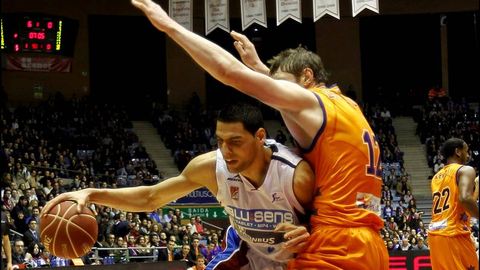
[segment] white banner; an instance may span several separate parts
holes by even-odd
[[[313,0],[314,14],[314,22],[315,22],[322,17],[327,14],[337,19],[340,19],[339,8],[339,0]]]
[[[170,0],[169,3],[169,16],[188,30],[193,31],[192,23],[193,19],[192,14],[193,14],[192,9],[193,9],[192,4],[192,0]]]
[[[252,24],[256,23],[266,28],[267,28],[267,24],[266,7],[264,0],[240,0],[241,6],[241,10],[242,30],[244,30]]]
[[[66,58],[58,56],[22,56],[14,54],[6,54],[5,62],[5,69],[8,70],[18,71],[37,72],[71,72],[73,60],[72,58]]]
[[[352,16],[354,17],[359,13],[365,9],[368,9],[374,12],[379,13],[379,7],[378,0],[352,0],[352,11],[353,15]]]
[[[219,28],[227,32],[230,32],[229,15],[229,0],[205,0],[205,19],[206,29],[205,31],[207,36],[212,30]]]
[[[301,12],[301,1],[299,0],[277,0],[276,2],[276,6],[277,26],[279,25],[289,18],[290,18],[300,23],[302,23]]]

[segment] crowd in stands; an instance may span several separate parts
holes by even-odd
[[[429,99],[423,107],[417,119],[418,125],[417,132],[422,143],[425,144],[427,159],[429,167],[432,168],[432,173],[435,173],[444,166],[442,157],[440,153],[439,149],[443,142],[449,138],[454,137],[461,138],[469,145],[470,151],[470,155],[472,159],[470,163],[474,168],[479,168],[480,164],[480,158],[479,154],[480,148],[480,118],[478,108],[471,108],[467,100],[463,99],[458,101],[449,98],[444,97]]]
[[[192,158],[200,154],[216,149],[215,124],[216,111],[203,109],[198,96],[195,93],[189,100],[184,110],[175,109],[156,104],[153,107],[152,117],[151,122],[156,128],[160,136],[166,147],[170,150],[179,171],[183,169]]]
[[[44,247],[39,238],[39,215],[46,202],[60,193],[92,187],[101,188],[110,188],[154,184],[161,180],[162,176],[133,131],[132,125],[124,109],[112,105],[98,104],[87,98],[66,100],[59,94],[36,106],[20,106],[13,109],[0,108],[0,142],[6,165],[2,167],[2,208],[7,214],[10,224],[14,264],[27,263],[32,266],[59,265],[72,263],[59,258],[54,258]],[[161,249],[155,250],[148,247],[166,247],[169,240],[173,241],[178,255],[182,246],[188,245],[191,252],[188,258],[177,255],[165,259],[188,259],[188,264],[192,266],[200,254],[204,260],[209,260],[220,248],[221,231],[203,228],[201,217],[192,218],[190,224],[182,225],[180,212],[162,214],[162,208],[153,213],[127,213],[114,209],[97,205],[91,205],[97,216],[99,227],[99,234],[96,253],[90,253],[82,259],[89,264],[103,263],[103,256],[113,257],[116,262],[125,261],[130,257],[133,261],[156,260],[161,259]],[[130,247],[127,254],[122,250],[116,250],[113,254],[100,247]]]

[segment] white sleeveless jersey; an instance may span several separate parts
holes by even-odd
[[[217,150],[216,165],[216,173],[218,188],[217,199],[225,209],[233,226],[242,240],[246,242],[251,249],[266,259],[283,263],[292,258],[292,254],[281,248],[282,239],[272,233],[277,224],[284,222],[295,224],[299,223],[296,211],[304,215],[305,211],[294,195],[293,188],[293,179],[294,171],[301,159],[286,147],[272,140],[268,140],[266,147],[270,147],[273,153],[263,185],[257,189],[243,176],[229,172],[220,150]]]

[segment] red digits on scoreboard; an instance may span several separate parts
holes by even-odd
[[[46,36],[44,32],[29,32],[28,34],[28,38],[32,40],[43,40],[47,37]]]

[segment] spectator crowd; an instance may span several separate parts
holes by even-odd
[[[46,202],[60,193],[92,187],[101,188],[111,188],[154,184],[162,179],[162,175],[132,130],[132,125],[124,109],[112,105],[98,104],[87,98],[66,100],[59,94],[36,106],[20,106],[11,110],[2,108],[0,113],[1,147],[5,162],[2,166],[2,209],[8,217],[13,249],[13,264],[26,264],[33,266],[58,265],[70,264],[71,261],[53,257],[44,247],[39,238],[39,215]],[[104,263],[103,257],[113,257],[115,262],[157,260],[187,260],[189,265],[193,266],[200,255],[203,261],[209,261],[220,249],[221,231],[205,229],[200,216],[194,217],[185,225],[180,221],[188,219],[177,210],[164,213],[161,208],[151,213],[131,213],[97,205],[91,205],[98,219],[99,233],[97,244],[98,251],[87,255],[83,258],[86,264]],[[174,243],[173,255],[162,256],[168,249],[168,243]],[[106,250],[111,247],[128,249]]]

